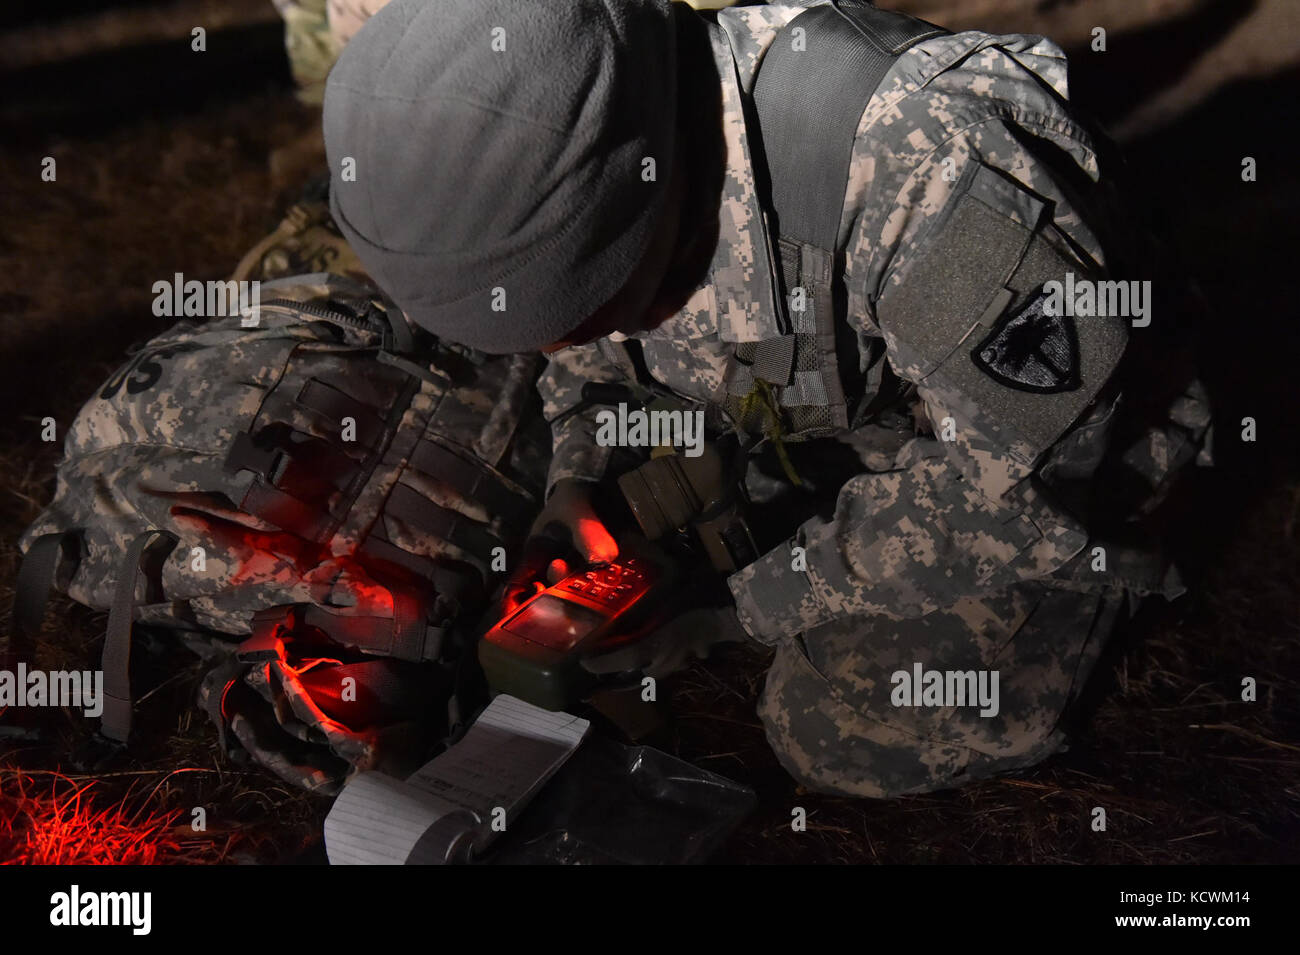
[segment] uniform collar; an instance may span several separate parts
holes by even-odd
[[[689,324],[690,337],[715,333],[726,342],[756,341],[782,334],[775,313],[773,270],[768,235],[755,184],[750,145],[742,101],[742,81],[752,85],[756,57],[737,48],[731,33],[711,21],[707,24],[721,83],[726,168],[719,212],[719,239],[707,277],[680,312],[645,337],[680,337]],[[773,24],[761,38],[745,30],[744,45],[765,50],[778,28]]]

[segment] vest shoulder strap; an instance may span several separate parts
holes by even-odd
[[[765,54],[755,80],[753,96],[766,175],[760,175],[760,197],[776,217],[772,225],[779,236],[834,252],[857,127],[869,100],[899,57],[917,42],[949,32],[925,21],[856,0],[833,0],[829,4],[808,8],[783,28]]]
[[[779,283],[777,320],[786,333],[771,339],[738,345],[727,376],[725,405],[732,420],[745,431],[763,430],[779,441],[782,433],[811,435],[849,426],[852,419],[839,378],[837,344],[842,305],[835,293],[837,239],[858,125],[869,101],[897,59],[916,42],[948,32],[930,23],[855,0],[835,0],[802,11],[779,32],[760,62],[751,98],[745,103],[747,124],[758,133],[750,142],[758,198],[765,213],[770,253]],[[788,298],[796,288],[802,291],[796,304]]]

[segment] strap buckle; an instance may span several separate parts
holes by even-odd
[[[285,454],[282,448],[260,444],[247,431],[240,431],[232,443],[224,464],[224,469],[233,474],[243,470],[253,471],[268,482],[274,484]]]

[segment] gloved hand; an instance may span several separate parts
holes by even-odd
[[[532,527],[517,566],[507,580],[502,600],[502,614],[508,614],[537,592],[556,582],[582,563],[609,563],[619,555],[618,545],[594,511],[591,501],[589,482],[566,479],[558,482]]]
[[[721,643],[742,642],[751,639],[740,624],[733,606],[718,608],[698,608],[678,615],[640,640],[602,655],[582,660],[583,668],[597,675],[638,671],[657,679],[683,668],[693,656],[706,659],[713,645]]]

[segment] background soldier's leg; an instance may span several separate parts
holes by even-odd
[[[918,619],[855,618],[822,627],[782,644],[768,674],[758,709],[771,745],[787,770],[804,784],[818,791],[882,798],[956,786],[971,780],[1037,763],[1059,749],[1064,739],[1057,725],[1067,704],[1080,691],[1126,602],[1123,593],[1089,594],[1050,589],[1031,582],[990,597],[970,599]],[[926,670],[986,670],[998,673],[998,713],[981,717],[981,706],[894,706],[891,700],[895,671],[911,673],[917,662]],[[921,687],[913,687],[919,703]]]

